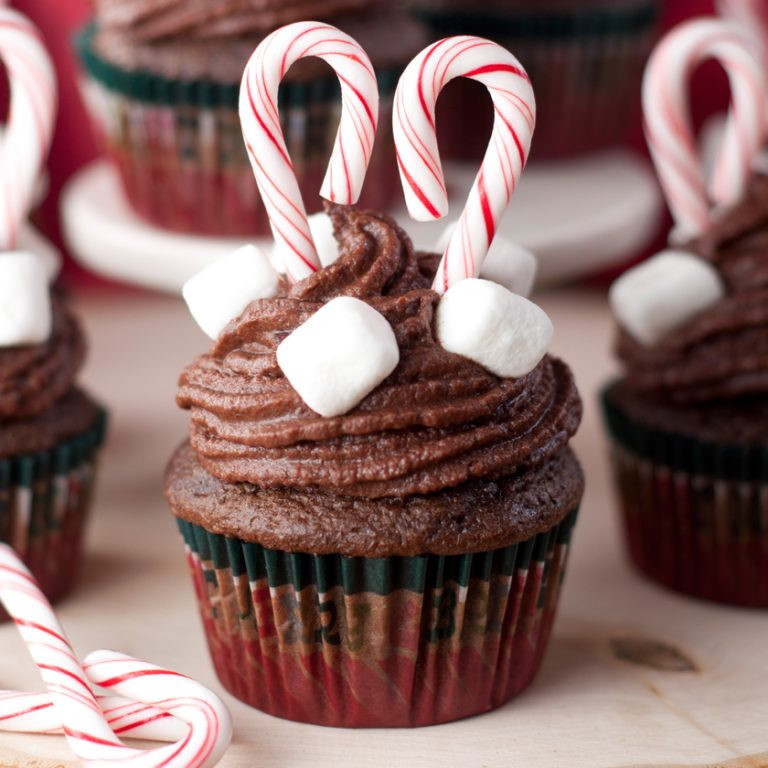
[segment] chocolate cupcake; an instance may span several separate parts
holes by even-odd
[[[32,571],[48,598],[54,602],[70,591],[78,573],[84,530],[89,510],[98,450],[103,440],[106,416],[102,408],[73,383],[84,358],[85,346],[82,330],[62,297],[55,291],[52,295],[52,322],[50,335],[44,343],[0,346],[0,540],[12,545]],[[0,259],[15,258],[0,253]]]
[[[430,287],[438,256],[416,253],[407,235],[387,216],[344,207],[329,208],[340,254],[337,261],[291,286],[282,281],[273,297],[254,301],[221,332],[212,349],[183,372],[176,400],[191,413],[190,439],[179,448],[166,471],[166,495],[183,535],[212,659],[222,683],[237,697],[266,712],[290,719],[344,727],[428,725],[495,709],[529,685],[539,667],[551,630],[583,484],[581,470],[568,444],[580,421],[581,405],[569,368],[547,355],[526,375],[505,379],[439,345],[434,324],[440,297]],[[366,396],[342,413],[325,417],[309,408],[288,379],[278,347],[338,301],[361,302],[390,326],[400,360]]]
[[[237,108],[239,85],[244,66],[256,45],[278,26],[307,17],[331,22],[361,41],[376,68],[381,96],[381,127],[371,163],[378,184],[368,186],[363,203],[380,209],[390,205],[398,186],[391,131],[391,100],[399,73],[424,42],[421,26],[400,11],[376,0],[333,0],[278,3],[261,0],[193,1],[170,3],[166,0],[100,0],[96,6],[96,20],[79,36],[78,49],[86,75],[84,92],[97,128],[120,172],[129,203],[147,220],[163,228],[208,235],[248,235],[269,233],[268,219],[257,192],[243,143]],[[283,135],[306,200],[316,199],[338,127],[340,107],[338,83],[325,65],[305,59],[290,69],[281,90]]]
[[[666,586],[702,598],[744,605],[768,607],[768,532],[765,503],[768,492],[768,176],[754,176],[743,201],[720,215],[708,232],[685,247],[715,269],[723,285],[723,295],[703,311],[652,346],[642,344],[625,331],[620,331],[617,350],[626,373],[602,394],[606,418],[613,442],[612,454],[625,521],[628,546],[633,562],[642,572]]]
[[[643,67],[654,41],[663,4],[658,0],[540,0],[534,3],[523,0],[408,0],[415,18],[423,22],[434,39],[467,33],[489,38],[514,52],[525,65],[536,92],[538,118],[533,159],[560,157],[600,150],[624,143],[640,122],[639,93]],[[459,81],[446,91],[437,112],[441,146],[448,157],[465,160],[479,160],[485,151],[484,137],[489,134],[494,112],[484,90],[471,82]],[[449,119],[456,114],[473,114],[473,122]]]

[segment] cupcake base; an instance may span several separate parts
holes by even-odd
[[[478,714],[500,706],[529,685],[540,665],[552,627],[576,514],[575,510],[551,529],[519,544],[491,551],[466,555],[372,558],[286,553],[211,533],[199,526],[179,520],[212,659],[220,680],[231,693],[252,706],[279,717],[321,725],[347,727],[398,727],[436,724]]]
[[[31,570],[47,598],[53,603],[65,596],[72,588],[79,571],[84,530],[87,521],[96,471],[98,450],[103,441],[107,419],[105,411],[87,400],[88,407],[94,412],[91,422],[85,429],[47,449],[0,458],[0,540],[11,545]],[[80,407],[85,397],[77,393],[76,399],[71,398],[66,402]],[[6,620],[6,615],[0,608],[0,620]]]
[[[614,387],[608,387],[603,394],[604,413],[613,442],[611,456],[623,516],[627,548],[631,559],[640,572],[663,586],[698,598],[741,606],[768,607],[768,446],[719,444],[692,436],[650,428],[632,418],[613,395]]]

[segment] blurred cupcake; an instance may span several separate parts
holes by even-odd
[[[0,458],[0,540],[12,545],[31,569],[49,599],[56,600],[68,593],[77,577],[84,531],[89,511],[98,450],[103,440],[106,420],[104,410],[73,383],[84,358],[85,345],[81,329],[62,297],[55,290],[51,295],[49,332],[42,343],[6,342],[11,323],[5,318],[0,325]],[[24,276],[42,271],[32,254],[0,253],[0,279],[19,286],[32,282]],[[37,297],[30,296],[22,298],[30,310],[41,315],[27,331],[36,335],[48,310],[36,307]],[[14,324],[20,333],[18,311]]]
[[[536,91],[538,117],[534,159],[564,156],[599,150],[623,143],[640,122],[639,95],[643,66],[652,46],[662,7],[661,0],[545,0],[533,3],[522,0],[410,0],[414,16],[425,23],[433,39],[462,34],[486,36],[513,51],[524,64]],[[446,155],[457,159],[472,160],[482,158],[494,115],[487,95],[479,85],[463,80],[449,86],[437,107],[440,141]],[[450,114],[473,114],[473,121],[449,120]]]
[[[617,349],[625,374],[603,392],[604,413],[612,441],[612,455],[630,555],[639,570],[665,586],[702,598],[743,605],[768,607],[768,527],[765,522],[768,482],[768,176],[751,173],[750,166],[762,143],[765,88],[762,70],[733,26],[704,18],[680,26],[664,40],[650,60],[643,93],[648,140],[677,226],[671,240],[681,244],[628,271],[611,288],[611,304],[621,327]],[[686,131],[685,82],[697,64],[711,55],[721,59],[731,78],[736,99],[727,133],[709,191],[704,183],[694,143]]]
[[[504,378],[440,345],[434,323],[441,297],[430,288],[438,256],[415,253],[407,235],[385,215],[338,207],[329,209],[340,254],[335,262],[292,286],[280,281],[273,297],[254,301],[220,333],[212,349],[183,372],[176,401],[191,412],[190,440],[179,447],[166,472],[166,495],[183,535],[211,654],[221,682],[237,697],[266,712],[294,720],[345,727],[418,726],[448,721],[497,708],[532,682],[544,654],[552,626],[583,483],[580,467],[567,444],[581,418],[581,404],[568,366],[541,352],[519,378]],[[340,329],[376,328],[364,349],[395,352],[374,383],[343,411],[315,401],[311,409],[293,385],[302,379],[311,391],[318,383],[300,347],[342,349],[352,342]],[[341,398],[371,363],[356,361],[354,370],[333,364],[339,383],[324,393]],[[313,340],[321,314],[342,334]],[[363,314],[355,321],[332,320],[340,304]],[[520,296],[510,299],[543,316]],[[290,353],[284,345],[303,334]]]
[[[382,95],[380,129],[371,166],[379,183],[369,186],[363,203],[379,208],[387,207],[398,190],[390,123],[391,99],[400,71],[425,42],[420,25],[381,0],[331,0],[312,2],[265,3],[258,0],[240,0],[169,3],[165,0],[98,0],[95,21],[79,36],[78,47],[85,74],[86,100],[109,153],[118,166],[129,202],[140,215],[158,226],[179,231],[213,235],[266,234],[269,230],[267,217],[257,192],[243,144],[237,108],[240,79],[247,59],[260,40],[280,25],[308,17],[329,21],[360,40],[374,62]],[[305,198],[315,201],[338,127],[340,108],[337,80],[323,63],[306,59],[290,69],[281,89],[283,127],[286,143]]]

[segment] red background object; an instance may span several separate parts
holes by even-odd
[[[86,0],[17,0],[11,4],[33,19],[40,29],[54,58],[59,78],[60,104],[55,136],[48,164],[50,183],[49,195],[34,215],[35,222],[57,245],[62,246],[59,212],[59,197],[62,187],[73,173],[98,155],[98,148],[78,92],[77,83],[78,70],[72,44],[73,35],[92,14],[91,3]],[[717,67],[704,66],[694,79],[692,91],[693,114],[696,122],[725,104],[727,99],[727,81]],[[713,13],[713,0],[666,0],[664,12],[664,28],[668,28],[690,16]],[[92,280],[68,258],[64,272],[65,279]],[[632,144],[639,150],[645,152],[640,125]]]

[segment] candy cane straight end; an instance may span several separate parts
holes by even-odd
[[[378,89],[374,70],[367,55],[354,39],[330,25],[318,22],[299,22],[280,28],[271,34],[257,47],[245,68],[240,89],[239,112],[246,146],[279,253],[283,259],[289,279],[296,281],[322,268],[307,220],[305,207],[283,135],[278,110],[278,87],[288,68],[300,58],[316,56],[327,62],[335,71],[341,84],[342,102],[341,119],[327,171],[321,189],[321,196],[331,201],[346,204],[357,202],[373,148],[379,111]]]
[[[396,88],[393,115],[393,129],[402,184],[409,213],[416,220],[424,221],[442,218],[448,211],[448,197],[438,149],[435,122],[435,106],[442,88],[455,77],[465,77],[479,81],[489,90],[495,113],[492,135],[481,166],[455,230],[438,269],[433,288],[441,293],[460,279],[477,276],[500,221],[518,184],[527,160],[535,124],[536,106],[530,80],[520,62],[508,51],[492,41],[472,36],[458,36],[441,40],[426,48],[406,68]]]

